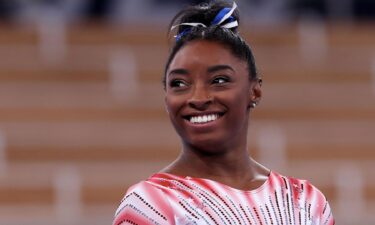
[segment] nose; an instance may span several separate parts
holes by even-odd
[[[212,97],[210,97],[209,91],[204,87],[196,87],[194,89],[190,99],[188,101],[188,105],[193,108],[199,110],[205,110],[211,104],[213,100]]]

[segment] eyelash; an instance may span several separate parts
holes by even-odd
[[[184,80],[174,79],[176,80],[173,80],[169,82],[169,86],[173,88],[180,88],[186,86],[187,86],[186,82],[182,81]]]

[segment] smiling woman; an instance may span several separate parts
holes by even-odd
[[[225,47],[221,43],[204,40],[194,40],[187,45],[180,49],[171,62],[167,71],[166,86],[166,93],[165,102],[172,122],[183,143],[184,148],[190,148],[182,152],[190,152],[199,149],[197,153],[228,154],[243,154],[242,149],[243,145],[246,141],[248,120],[251,103],[259,101],[260,95],[260,83],[256,80],[250,82],[247,75],[248,71],[246,62],[233,56],[229,48]]]
[[[173,19],[171,29],[177,28],[176,42],[167,61],[163,82],[165,87],[165,104],[171,121],[181,140],[182,149],[178,158],[168,166],[146,180],[132,186],[127,192],[116,213],[113,225],[128,224],[296,224],[302,225],[309,224],[334,224],[330,207],[323,194],[307,181],[286,177],[257,163],[248,152],[247,131],[251,112],[260,101],[262,94],[261,87],[262,81],[257,74],[253,55],[250,48],[237,32],[239,17],[235,2],[231,4],[216,1],[209,4],[195,6],[182,11]]]

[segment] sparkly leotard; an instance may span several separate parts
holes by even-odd
[[[183,177],[165,173],[159,173],[129,188],[116,213],[113,225],[136,224],[144,225],[153,224],[168,225],[166,224],[187,225],[193,224],[234,225],[240,224],[265,225],[333,225],[334,221],[329,204],[323,194],[307,181],[286,177],[272,171],[264,184],[255,190],[245,191],[232,188],[224,184],[211,180],[199,178]]]

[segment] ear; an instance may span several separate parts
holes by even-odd
[[[168,115],[169,113],[168,107],[167,104],[167,98],[168,97],[164,96],[164,107],[167,113]]]
[[[257,106],[259,104],[262,96],[262,90],[261,88],[262,84],[262,80],[261,78],[257,78],[257,79],[251,81],[250,86],[249,101],[249,105],[251,108],[254,102]]]

